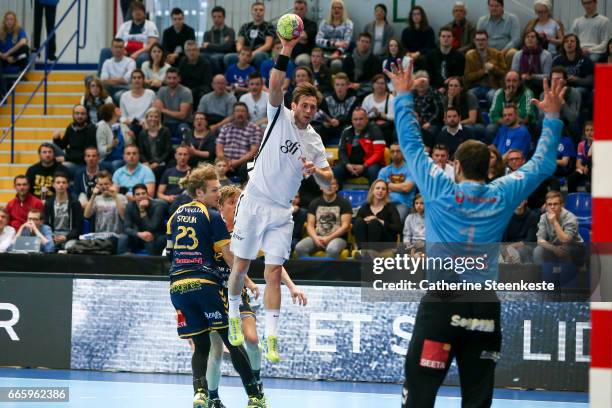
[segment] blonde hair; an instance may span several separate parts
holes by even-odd
[[[203,163],[193,170],[186,176],[179,181],[179,184],[182,189],[187,190],[188,194],[193,198],[196,198],[196,189],[201,189],[206,193],[207,185],[207,181],[217,180],[218,178],[215,167],[207,163]]]
[[[149,115],[153,113],[157,113],[159,121],[155,129],[152,128],[148,125],[148,121],[147,124],[147,128],[151,130],[159,130],[162,126],[162,120],[161,113],[158,108],[152,107],[145,112],[145,123],[148,119]]]
[[[343,8],[342,23],[342,24],[346,23],[347,20],[349,20],[348,14],[346,6],[343,1],[344,0],[332,0],[330,4],[328,15],[326,18],[326,22],[330,24],[334,23],[333,22],[332,11],[334,4],[341,4]]]
[[[9,32],[6,23],[6,17],[9,15],[13,15],[15,22],[12,31],[13,43],[17,43],[19,33],[21,29],[21,27],[19,24],[16,13],[11,10],[5,12],[1,27],[0,28],[0,40],[6,41]]]
[[[229,199],[239,195],[242,193],[242,189],[239,187],[235,185],[229,185],[222,187],[219,191],[220,196],[219,199],[219,206],[222,206]]]
[[[385,205],[389,202],[389,191],[387,182],[381,179],[377,179],[371,185],[367,195],[367,203],[371,205],[373,203],[374,199],[374,189],[377,183],[384,183],[387,191],[385,197],[383,201]]]

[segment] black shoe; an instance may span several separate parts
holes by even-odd
[[[208,403],[207,408],[227,408],[223,404],[219,398],[215,398],[208,401]]]
[[[57,56],[55,55],[51,55],[50,57],[49,55],[47,59],[50,61],[55,61],[57,60]]]

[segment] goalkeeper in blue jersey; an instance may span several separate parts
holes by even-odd
[[[558,116],[564,101],[565,90],[556,82],[550,87],[545,79],[543,101],[533,100],[534,104],[546,114],[543,130],[533,157],[516,172],[486,184],[490,151],[484,143],[471,140],[460,145],[455,154],[455,183],[446,177],[425,153],[418,122],[415,116],[412,90],[416,82],[412,75],[412,63],[405,71],[400,63],[392,65],[392,72],[386,72],[398,93],[395,99],[395,121],[400,145],[413,178],[425,201],[426,242],[428,246],[438,243],[475,244],[492,244],[500,241],[515,208],[542,182],[553,174],[556,168],[556,154],[563,125]],[[500,301],[488,302],[454,301],[436,292],[428,292],[421,300],[405,363],[405,381],[402,399],[403,408],[433,408],[437,392],[445,377],[454,357],[457,361],[462,392],[462,408],[490,407],[492,402],[495,366],[501,354]]]

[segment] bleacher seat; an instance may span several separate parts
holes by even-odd
[[[586,228],[590,229],[592,221],[592,202],[590,193],[572,193],[568,194],[565,200],[565,208],[569,211],[573,213],[578,219],[579,225]]]
[[[358,208],[362,206],[367,200],[367,196],[368,192],[367,190],[340,190],[338,193],[339,196],[344,198],[348,200],[351,204],[352,208]]]
[[[580,226],[579,229],[579,233],[585,243],[590,243],[591,239],[591,234],[590,236],[591,231],[590,229],[582,226]]]

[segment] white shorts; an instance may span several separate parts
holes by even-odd
[[[234,228],[231,240],[230,248],[234,255],[244,259],[256,259],[260,249],[265,253],[265,263],[275,265],[282,264],[290,255],[293,230],[292,208],[282,206],[270,200],[254,196],[250,191],[245,191],[240,197],[236,209]]]

